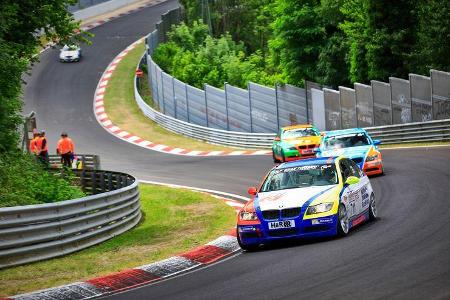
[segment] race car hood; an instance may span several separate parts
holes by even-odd
[[[61,57],[65,57],[69,56],[76,57],[79,55],[77,50],[72,50],[70,51],[62,51],[60,55]]]
[[[286,189],[277,191],[258,193],[255,203],[255,207],[259,207],[260,211],[271,210],[276,210],[284,208],[288,208],[301,207],[307,202],[316,198],[326,193],[330,193],[336,185],[329,185],[325,186],[316,186],[305,188]]]
[[[314,144],[319,145],[320,143],[321,137],[319,136],[306,136],[308,137],[289,138],[287,138],[283,139],[284,142],[291,145],[309,145]]]
[[[361,146],[346,148],[342,148],[330,150],[326,150],[321,152],[320,156],[324,157],[335,156],[340,156],[342,155],[348,158],[353,159],[351,158],[362,157],[364,160],[369,150],[371,149],[372,145],[364,145],[366,146]]]

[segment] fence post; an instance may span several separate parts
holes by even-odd
[[[99,170],[100,168],[100,157],[98,155],[94,155],[93,157],[94,167],[95,170]]]
[[[250,81],[247,85],[248,93],[249,106],[250,120],[250,132],[253,132],[252,110],[251,100],[251,96]]]
[[[190,119],[189,104],[188,90],[187,85],[188,84],[184,83],[185,87],[186,103],[187,120],[189,124],[190,123]]]
[[[434,108],[433,91],[433,76],[432,78],[433,74],[432,69],[430,69],[430,85],[431,101],[431,120],[434,120]]]
[[[175,83],[173,75],[172,78],[172,89],[173,93],[174,109],[174,113],[176,120],[177,118],[177,98],[175,94]]]
[[[205,105],[206,121],[206,127],[209,127],[208,112],[208,104],[207,99],[206,84],[204,84],[203,87],[205,101]]]
[[[108,191],[112,191],[113,189],[112,173],[108,172],[107,174],[108,182]]]
[[[277,133],[280,129],[280,125],[279,110],[278,93],[278,82],[276,82],[275,85],[275,95],[276,109],[277,125]]]
[[[229,119],[228,102],[227,91],[227,87],[228,83],[226,82],[224,83],[225,99],[226,116],[227,125],[227,129],[228,131],[230,130]]]
[[[92,194],[97,194],[97,184],[96,180],[97,178],[95,170],[94,172],[93,170],[91,174],[92,190]]]
[[[165,108],[165,104],[164,89],[164,81],[163,72],[161,72],[161,83],[162,89],[161,87],[162,93],[163,109],[163,114],[165,114],[166,113]]]
[[[104,193],[106,191],[105,184],[105,179],[104,172],[101,172],[100,175],[100,188],[102,193]]]

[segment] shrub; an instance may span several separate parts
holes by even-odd
[[[70,176],[64,179],[45,170],[41,164],[35,161],[33,157],[29,155],[15,152],[0,156],[0,207],[24,205],[47,203],[82,197],[85,195],[80,188],[72,185]]]

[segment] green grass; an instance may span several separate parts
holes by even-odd
[[[144,45],[140,44],[126,55],[117,66],[109,82],[104,98],[104,102],[105,110],[112,122],[124,130],[154,143],[163,144],[169,146],[187,149],[208,151],[223,150],[230,150],[230,148],[210,144],[173,133],[163,128],[145,116],[138,107],[134,99],[134,76],[136,66],[144,51]],[[150,91],[148,88],[144,93],[144,100],[152,106]]]
[[[425,146],[447,145],[450,146],[450,141],[440,141],[436,142],[422,142],[408,143],[388,144],[381,144],[380,147],[381,149],[386,148],[393,148],[406,147]]]
[[[14,295],[40,289],[47,288],[104,275],[153,262],[176,255],[208,242],[230,231],[235,224],[235,211],[222,201],[205,194],[186,190],[140,184],[143,217],[139,225],[133,229],[101,244],[63,257],[16,267],[0,270],[0,297]]]

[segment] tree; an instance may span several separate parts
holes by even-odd
[[[320,1],[316,0],[279,0],[275,9],[275,20],[273,24],[274,37],[269,43],[274,60],[279,66],[283,74],[289,83],[300,85],[304,79],[313,80],[317,74],[316,64],[320,53],[320,49],[323,44],[325,35],[325,30],[321,23],[319,12]]]
[[[386,0],[368,0],[368,11],[369,11],[367,23],[370,39],[366,46],[367,54],[368,75],[369,79],[375,79],[387,81],[390,76],[394,76],[402,78],[407,78],[410,68],[410,56],[415,43],[416,31],[416,16],[414,11],[415,1],[411,0],[398,0],[394,1]]]
[[[20,112],[22,104],[20,97],[21,93],[21,75],[28,69],[29,63],[35,61],[38,57],[32,58],[47,40],[64,43],[72,39],[86,41],[86,33],[79,33],[79,23],[74,21],[73,17],[66,9],[67,5],[75,4],[77,0],[2,0],[0,6],[0,152],[6,152],[17,148],[17,128],[21,121]]]
[[[417,7],[418,29],[417,38],[417,42],[414,48],[412,71],[418,73],[425,75],[429,75],[429,69],[434,69],[450,71],[450,43],[448,42],[450,39],[450,1],[446,0],[418,0]]]

